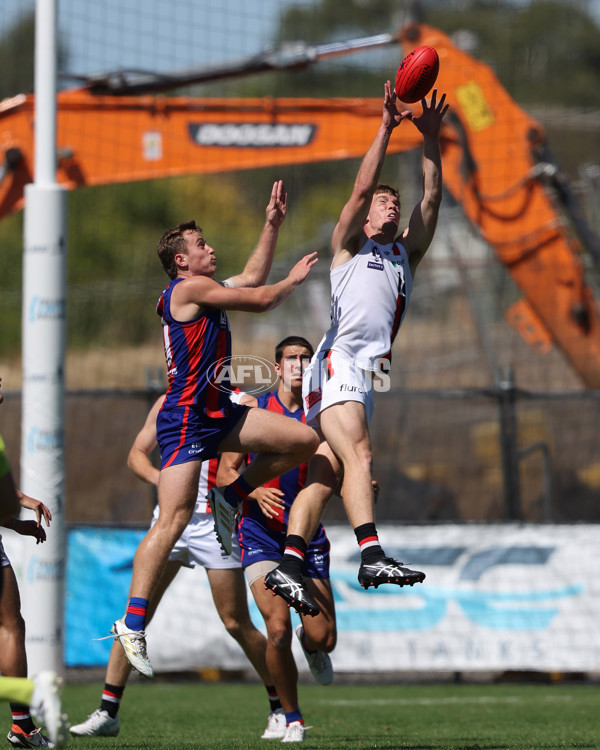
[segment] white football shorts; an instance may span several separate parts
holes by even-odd
[[[362,369],[338,351],[330,350],[318,350],[303,375],[303,405],[307,424],[315,425],[319,414],[331,405],[348,401],[356,401],[362,403],[365,407],[367,423],[370,419],[375,407],[373,394],[374,386],[378,376],[371,371]]]
[[[201,566],[207,569],[232,569],[241,567],[241,555],[236,533],[232,534],[232,555],[225,554],[221,548],[217,539],[214,528],[214,521],[212,513],[200,512],[195,510],[189,523],[170,553],[169,560],[181,562],[185,566],[190,568]],[[158,506],[155,506],[151,528],[158,518]]]

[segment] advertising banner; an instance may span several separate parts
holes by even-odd
[[[600,543],[600,525],[442,525],[422,526],[382,525],[378,531],[386,553],[427,574],[423,584],[402,588],[388,584],[365,592],[357,582],[359,556],[351,526],[344,524],[327,528],[332,547],[331,578],[336,600],[338,643],[332,657],[336,672],[532,670],[536,671],[600,671]],[[123,615],[135,550],[144,532],[121,529],[78,528],[70,531],[67,572],[65,662],[67,666],[104,665],[107,660],[112,640],[92,640],[108,634],[113,620]],[[250,668],[239,646],[226,632],[215,611],[204,569],[182,569],[166,594],[148,630],[148,653],[157,672],[213,667],[226,670]],[[264,632],[262,621],[249,593],[249,606],[254,623]],[[308,670],[295,638],[293,646],[300,671]],[[5,543],[10,556],[12,538]],[[294,626],[300,619],[292,612]]]

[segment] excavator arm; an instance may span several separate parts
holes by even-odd
[[[421,44],[435,47],[440,57],[440,70],[436,86],[447,94],[451,112],[442,143],[444,182],[471,222],[492,247],[522,292],[525,298],[508,310],[507,318],[529,343],[544,351],[555,343],[561,349],[587,388],[600,389],[600,316],[597,304],[584,280],[580,241],[573,228],[574,210],[565,202],[559,203],[548,183],[557,167],[545,159],[548,155],[543,128],[514,102],[489,67],[456,48],[445,34],[429,26],[408,26],[400,35],[406,52]],[[590,231],[587,236],[589,243],[597,242]],[[598,258],[596,244],[589,249]]]
[[[69,188],[160,178],[177,175],[211,173],[360,157],[367,149],[381,120],[381,99],[258,98],[254,99],[233,99],[145,96],[98,96],[85,89],[74,89],[58,93],[57,122],[58,166],[57,181]],[[0,217],[23,207],[23,186],[32,180],[34,98],[29,94],[0,102],[0,149],[5,155],[4,179],[0,180]],[[406,125],[400,138],[395,139],[389,150],[399,152],[419,146],[422,138],[414,127]]]
[[[547,162],[544,130],[511,99],[489,67],[456,48],[444,33],[425,25],[410,25],[384,43],[402,43],[405,54],[422,43],[436,48],[441,59],[437,88],[446,93],[450,108],[440,136],[445,185],[518,284],[525,298],[510,309],[506,316],[530,344],[543,351],[554,344],[560,347],[587,388],[600,388],[600,316],[598,307],[584,279],[580,241],[546,185],[552,165]],[[58,93],[57,137],[58,153],[57,181],[69,188],[195,174],[363,157],[381,120],[381,99],[315,98],[278,98],[232,99],[98,94],[93,86]],[[34,97],[23,95],[0,102],[0,218],[23,207],[23,187],[32,180],[33,161]],[[409,122],[401,126],[390,143],[389,154],[420,147],[421,135]]]

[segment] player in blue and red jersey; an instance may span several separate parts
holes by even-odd
[[[262,735],[265,739],[280,736],[285,724],[285,717],[272,680],[266,667],[266,638],[256,628],[252,622],[248,608],[247,589],[241,565],[241,554],[236,534],[232,555],[224,555],[215,535],[213,521],[206,497],[210,489],[216,485],[218,457],[202,463],[196,505],[189,524],[170,555],[159,584],[148,609],[147,623],[169,587],[182,568],[204,568],[215,608],[227,631],[239,644],[264,684],[269,700],[268,723]],[[120,707],[132,668],[120,645],[115,642],[111,649],[100,704],[84,721],[71,726],[69,730],[74,737],[114,737],[120,733]],[[156,419],[165,397],[164,393],[157,400],[148,414],[145,422],[135,438],[126,462],[134,474],[144,481],[157,486],[160,472],[151,458],[156,444]],[[256,398],[238,391],[230,397],[238,403],[256,405]],[[153,523],[159,518],[157,505],[153,515]]]
[[[256,489],[243,501],[238,529],[238,536],[242,553],[242,563],[248,583],[266,624],[267,632],[266,662],[285,714],[286,726],[282,731],[283,742],[302,741],[306,730],[298,704],[297,669],[291,648],[292,628],[289,608],[283,600],[265,589],[264,576],[278,565],[284,553],[289,509],[307,480],[308,464],[304,463]],[[321,684],[330,684],[334,676],[329,655],[336,643],[336,626],[334,600],[329,577],[329,541],[321,523],[308,546],[303,565],[304,583],[320,610],[316,617],[301,613],[302,623],[295,629],[312,673]],[[290,336],[277,345],[275,355],[276,371],[280,378],[277,391],[259,396],[258,407],[281,414],[303,423],[305,419],[302,404],[302,375],[313,354],[312,345],[302,337]],[[245,458],[243,454],[223,453],[216,481],[230,481],[234,479]]]
[[[218,539],[227,553],[231,553],[231,531],[238,504],[256,487],[307,460],[315,451],[319,442],[316,433],[306,425],[271,412],[232,404],[229,399],[230,387],[224,362],[231,350],[231,337],[226,310],[265,312],[278,306],[303,282],[316,262],[316,253],[307,254],[291,270],[286,278],[276,284],[264,285],[270,270],[279,230],[286,214],[287,198],[282,181],[276,181],[266,211],[266,220],[258,243],[241,273],[221,284],[212,278],[218,269],[215,253],[194,221],[182,223],[164,233],[158,244],[159,258],[171,281],[159,300],[157,311],[161,317],[169,382],[167,394],[156,423],[161,465],[158,487],[159,518],[140,543],[135,556],[126,615],[114,623],[111,632],[118,638],[131,665],[142,674],[151,678],[153,671],[146,652],[145,627],[148,603],[155,591],[171,550],[187,526],[195,506],[201,462],[213,458],[221,451],[259,452],[256,457],[234,483],[209,494]]]

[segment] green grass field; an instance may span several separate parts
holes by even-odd
[[[306,724],[315,727],[307,732],[305,746],[335,750],[351,748],[408,748],[414,750],[537,750],[552,748],[600,748],[600,686],[564,683],[553,685],[495,684],[373,685],[333,685],[327,688],[310,684],[300,685],[300,701]],[[268,714],[266,695],[261,685],[242,683],[134,682],[127,687],[121,710],[121,732],[117,738],[72,739],[69,748],[91,748],[198,748],[215,750],[275,747],[280,741],[260,739]],[[79,723],[98,706],[102,684],[66,684],[62,701],[72,723]]]

